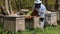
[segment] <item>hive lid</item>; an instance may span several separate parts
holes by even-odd
[[[20,11],[26,12],[30,11],[27,9],[21,9]]]

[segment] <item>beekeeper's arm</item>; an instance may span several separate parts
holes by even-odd
[[[41,7],[41,11],[44,15],[46,12],[46,8],[42,3]]]

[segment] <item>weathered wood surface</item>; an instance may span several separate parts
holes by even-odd
[[[25,27],[28,28],[34,28],[34,22],[33,18],[29,19],[26,19],[25,17]]]
[[[41,28],[40,25],[41,27],[40,18],[41,17],[34,17],[30,19],[26,19],[25,25],[27,26],[25,27],[37,28]]]
[[[50,25],[48,24],[53,25],[58,25],[57,21],[58,19],[58,12],[52,12],[48,13],[48,11],[45,16],[45,22],[46,24],[44,25]]]
[[[41,28],[40,18],[38,17],[34,17],[34,28]]]
[[[25,29],[25,27],[28,27],[31,28],[29,27],[34,28],[41,28],[40,25],[41,25],[40,21],[40,17],[34,17],[30,19],[27,19],[23,17],[19,16],[7,16],[5,17],[4,15],[4,23],[3,27],[4,25],[4,30],[13,31],[19,31],[17,30],[21,31],[24,31]],[[51,17],[46,16],[49,18],[50,18],[50,25],[58,25],[57,22],[57,12],[52,12],[50,16]],[[47,20],[48,20],[48,19],[47,18]],[[7,27],[8,27],[8,28],[7,29]]]
[[[25,21],[24,17],[20,17],[16,16],[18,17],[14,17],[10,16],[12,17],[5,16],[4,19],[3,30],[6,31],[19,31],[17,30],[22,31],[26,30],[25,29]]]
[[[52,12],[51,15],[51,25],[58,25],[57,20],[58,19],[57,16],[57,12]]]
[[[3,24],[3,15],[0,14],[0,23]]]

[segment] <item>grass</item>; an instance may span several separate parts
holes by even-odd
[[[21,32],[15,32],[13,31],[8,33],[8,31],[5,32],[1,30],[3,29],[1,28],[2,24],[0,24],[0,34],[60,34],[60,26],[54,26],[56,27],[51,26],[47,26],[47,27],[43,29],[45,30],[37,29],[26,29],[25,31]]]

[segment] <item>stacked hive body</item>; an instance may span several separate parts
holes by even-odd
[[[48,11],[45,16],[45,22],[47,26],[47,24],[54,25],[58,25],[57,20],[58,17],[57,16],[58,13],[56,12],[52,12],[48,13]]]
[[[53,24],[54,25],[58,25],[57,20],[57,12],[52,12],[51,15],[51,26]]]
[[[51,22],[51,11],[47,11],[45,15],[45,24],[46,26],[50,24]]]
[[[0,15],[0,23],[3,24],[3,17],[4,16]]]
[[[33,28],[34,22],[33,18],[29,19],[25,19],[25,24],[26,28]]]
[[[40,25],[40,18],[38,17],[33,17],[35,18],[27,19],[26,20],[25,25],[26,23],[26,27],[37,28],[41,28]]]
[[[17,30],[21,31],[25,30],[25,19],[24,21],[25,18],[24,17],[16,16],[5,16],[4,19],[3,30],[6,31],[19,31]]]
[[[41,27],[40,18],[39,17],[34,17],[34,28],[41,28],[40,25]]]

